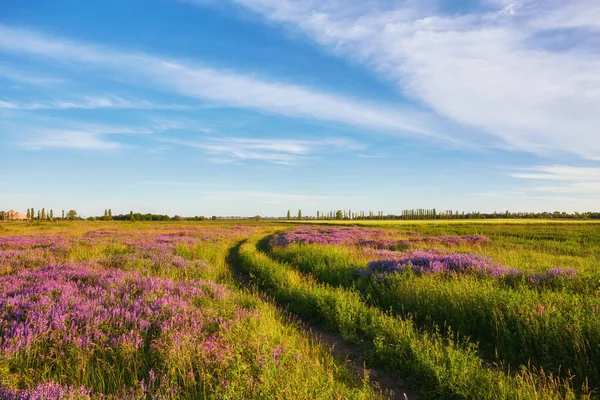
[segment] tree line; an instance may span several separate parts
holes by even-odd
[[[105,209],[103,216],[92,216],[85,218],[81,217],[76,210],[69,210],[66,214],[64,209],[60,216],[56,216],[53,209],[47,210],[44,208],[36,210],[33,208],[28,208],[26,214],[27,221],[46,221],[51,222],[59,220],[78,220],[99,221],[110,221],[114,220],[121,221],[181,221],[185,220],[192,221],[201,221],[211,219],[216,220],[218,216],[213,216],[209,218],[202,216],[184,217],[176,215],[172,217],[168,215],[147,213],[135,213],[131,211],[127,214],[123,214],[113,215],[112,209]],[[4,221],[9,219],[9,211],[0,211],[0,221]]]
[[[316,216],[304,216],[300,209],[294,217],[289,209],[286,218],[290,220],[300,220],[304,219],[319,220],[431,220],[454,219],[572,219],[600,219],[600,212],[569,213],[556,211],[552,212],[495,212],[491,213],[473,212],[460,212],[456,210],[446,210],[440,211],[434,209],[405,209],[399,214],[386,214],[382,211],[356,211],[339,209],[324,212],[319,210],[316,211]],[[197,216],[185,217],[177,215],[171,216],[164,214],[142,213],[136,213],[132,211],[126,214],[113,215],[112,209],[105,209],[103,216],[91,216],[85,219],[92,221],[102,220],[107,221],[198,221],[224,219],[246,219],[251,218],[257,220],[263,219],[259,216],[249,217],[221,217],[213,216],[209,218],[204,216]],[[26,214],[27,220],[32,221],[83,220],[76,210],[62,211],[60,216],[54,215],[54,210],[39,209],[29,208]],[[10,214],[6,211],[0,211],[0,221],[8,220]],[[282,218],[264,218],[276,220]]]
[[[316,217],[305,217],[305,219],[328,220],[429,220],[462,219],[497,219],[501,218],[506,219],[600,219],[600,212],[585,212],[581,213],[577,212],[571,213],[557,211],[551,212],[508,212],[510,211],[487,213],[473,211],[469,212],[454,210],[447,210],[439,211],[435,209],[420,209],[405,209],[399,214],[386,214],[382,211],[361,211],[343,210],[329,211],[323,212],[319,210],[316,211]],[[296,218],[292,218],[291,210],[287,210],[287,220],[296,219],[302,219],[302,211],[298,209],[298,214]]]
[[[32,221],[44,221],[67,220],[72,220],[81,219],[75,210],[69,210],[66,214],[64,209],[62,211],[61,216],[56,216],[53,209],[49,209],[47,212],[45,208],[36,210],[33,208],[28,208],[26,214],[27,220]],[[0,221],[8,220],[10,216],[9,211],[0,210]]]

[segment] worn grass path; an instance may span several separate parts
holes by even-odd
[[[320,325],[308,323],[300,320],[295,316],[283,309],[271,298],[258,290],[249,275],[241,269],[239,253],[240,247],[247,241],[245,240],[238,243],[229,250],[226,261],[231,268],[235,276],[242,287],[274,305],[291,321],[295,321],[307,336],[320,343],[326,344],[337,359],[345,363],[350,370],[361,380],[368,374],[370,384],[375,390],[380,391],[387,397],[394,400],[416,400],[420,399],[418,392],[409,389],[405,381],[396,374],[392,374],[388,371],[373,367],[366,368],[368,361],[364,358],[361,350],[358,346],[352,345],[343,339],[341,335],[329,331]]]

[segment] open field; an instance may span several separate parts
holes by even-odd
[[[404,398],[487,398],[593,398],[600,383],[600,224],[583,221],[482,220],[479,221],[330,221],[325,225],[281,221],[103,222],[0,223],[0,399],[63,399],[116,398],[144,399],[243,398]],[[314,337],[317,332],[326,332],[333,348]],[[346,348],[351,359],[340,358],[339,348]]]
[[[553,224],[569,225],[578,224],[600,224],[600,220],[588,219],[575,220],[573,219],[517,219],[511,218],[507,219],[499,218],[493,219],[467,219],[413,220],[396,219],[394,220],[385,219],[377,220],[362,219],[352,220],[338,220],[334,219],[324,220],[303,220],[299,221],[295,220],[283,220],[278,222],[296,224],[300,223],[305,224],[340,225],[382,226],[413,225],[442,225],[451,224],[488,225],[492,224],[507,225],[517,225],[530,224],[534,225]]]

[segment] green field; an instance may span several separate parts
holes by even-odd
[[[600,383],[600,222],[509,220],[379,221],[299,221],[95,222],[1,223],[0,232],[0,398],[43,392],[58,398],[387,398],[450,398],[481,399],[593,398]],[[328,344],[318,341],[319,332],[329,335]],[[389,269],[370,270],[383,264]]]

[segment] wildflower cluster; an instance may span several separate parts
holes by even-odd
[[[62,385],[54,381],[43,382],[30,389],[19,390],[0,386],[0,399],[5,400],[93,400],[145,400],[148,398],[155,400],[164,400],[176,398],[181,391],[178,387],[169,386],[166,379],[162,379],[160,384],[157,380],[153,370],[151,370],[148,379],[142,379],[136,387],[124,388],[113,395],[107,395],[100,393],[96,393],[92,390],[84,386]]]
[[[574,279],[578,272],[573,268],[564,269],[557,266],[542,273],[529,274],[514,268],[509,268],[486,256],[475,254],[456,254],[444,253],[436,250],[400,252],[389,252],[377,250],[378,253],[390,254],[395,256],[369,262],[366,267],[358,271],[359,275],[369,275],[374,274],[379,278],[384,278],[388,275],[410,270],[417,275],[426,275],[438,273],[469,275],[484,277],[522,279],[534,285],[549,284],[561,279]]]
[[[542,273],[534,274],[527,277],[527,281],[534,284],[546,284],[551,283],[559,279],[563,278],[570,279],[574,279],[577,274],[577,270],[570,268],[565,268],[556,267],[546,271]]]
[[[114,270],[102,270],[87,264],[53,265],[21,270],[11,275],[0,277],[0,353],[3,358],[17,357],[20,352],[31,352],[43,347],[42,357],[53,358],[72,347],[82,350],[125,346],[137,351],[141,346],[149,345],[160,351],[165,341],[171,340],[182,333],[207,340],[205,328],[212,324],[219,324],[220,320],[206,309],[193,306],[198,298],[220,299],[229,293],[225,288],[214,283],[200,280],[175,282],[168,279],[141,276],[137,273]]]
[[[232,294],[228,289],[209,280],[175,281],[164,278],[143,276],[136,272],[102,268],[93,262],[72,264],[51,264],[41,267],[21,269],[12,274],[0,277],[0,364],[19,365],[31,359],[37,359],[35,370],[30,371],[31,377],[43,377],[47,368],[68,369],[77,368],[73,364],[82,363],[82,371],[88,363],[95,364],[99,362],[115,363],[126,371],[137,371],[137,376],[148,374],[151,365],[167,365],[185,354],[194,354],[195,360],[188,365],[190,371],[209,365],[216,371],[234,357],[235,346],[225,333],[233,326],[253,318],[252,312],[228,302]],[[85,398],[85,389],[67,388],[46,383],[30,392],[16,392],[6,388],[0,398]],[[229,304],[227,313],[223,313],[219,304]],[[130,398],[145,398],[134,394]]]
[[[506,267],[488,257],[475,254],[443,254],[433,251],[415,251],[406,253],[401,257],[383,259],[372,261],[368,264],[366,268],[359,271],[361,274],[382,273],[396,273],[408,270],[413,271],[416,275],[439,273],[448,273],[471,274],[495,277],[500,277],[513,274],[520,274],[518,270]]]
[[[62,263],[74,248],[90,249],[97,245],[108,246],[100,262],[107,267],[118,268],[130,265],[144,263],[153,268],[173,268],[181,270],[191,265],[203,264],[198,260],[192,261],[186,260],[182,257],[174,254],[174,249],[178,246],[186,246],[191,247],[199,243],[217,243],[224,240],[230,240],[247,236],[252,231],[252,227],[235,226],[228,229],[213,229],[209,230],[200,228],[174,229],[163,229],[157,232],[147,231],[130,234],[121,230],[111,229],[101,229],[89,231],[81,236],[56,236],[39,235],[17,236],[0,236],[0,273],[54,263]]]
[[[484,236],[475,235],[465,236],[439,236],[423,237],[419,234],[414,232],[396,232],[382,229],[350,227],[327,227],[303,226],[276,235],[272,238],[271,245],[276,246],[282,246],[293,243],[340,245],[353,245],[362,247],[386,250],[394,250],[405,249],[411,245],[426,244],[436,244],[450,246],[469,244],[480,244],[487,243],[491,240]]]

